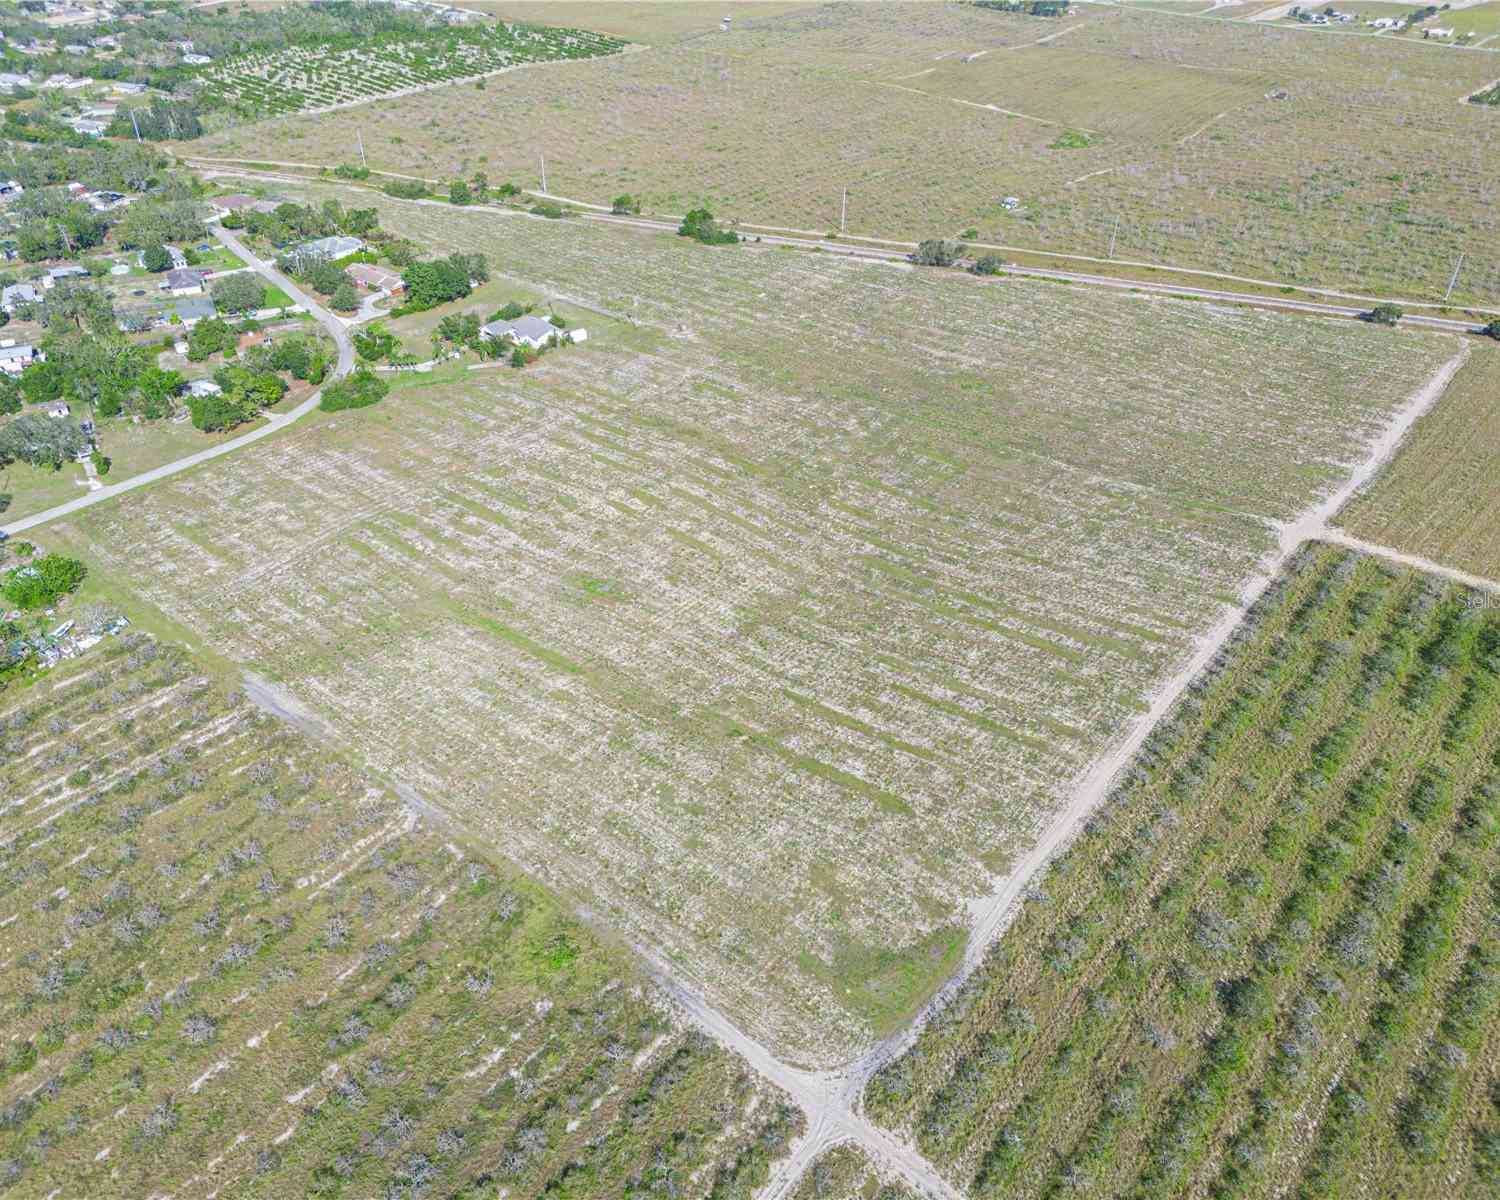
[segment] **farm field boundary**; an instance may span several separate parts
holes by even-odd
[[[1055,251],[1041,251],[1023,246],[969,239],[963,243],[972,251],[1014,254],[1028,260],[1075,262],[1148,273],[1150,277],[1083,273],[1012,264],[1005,269],[1013,274],[1060,278],[1105,286],[1135,286],[1249,304],[1286,311],[1315,311],[1294,298],[1303,295],[1355,301],[1368,305],[1391,302],[1410,311],[1412,319],[1434,321],[1434,327],[1459,331],[1473,326],[1438,314],[1453,311],[1430,300],[1375,295],[1132,259],[1112,258]],[[887,258],[905,258],[919,243],[852,233],[829,240],[825,231],[741,222],[738,229],[771,233],[770,243],[806,247],[832,253],[868,251]],[[230,177],[346,187],[353,185],[320,177],[325,168],[315,164],[182,156],[181,161],[209,178]],[[608,206],[553,192],[522,188],[526,195],[577,207],[581,218],[644,228],[675,229],[683,215],[667,213],[653,218],[612,215]],[[1248,285],[1263,292],[1203,289],[1161,280],[1162,275],[1187,279],[1212,279]],[[1459,310],[1478,319],[1500,315],[1500,307],[1466,306]],[[1357,316],[1365,310],[1335,305],[1320,305],[1330,316]],[[371,172],[377,175],[438,185],[439,180],[387,172]],[[305,170],[312,173],[306,177],[252,169],[257,166]],[[513,213],[513,209],[490,205],[469,207],[465,210]],[[397,201],[412,204],[445,204],[439,198]],[[244,170],[225,170],[243,164]]]

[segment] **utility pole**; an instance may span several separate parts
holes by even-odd
[[[367,161],[365,151],[362,140],[362,132],[357,128],[356,133],[361,161],[362,167],[367,167]]]
[[[843,190],[841,211],[840,230],[841,237],[846,231],[847,203],[847,186]]]
[[[1461,252],[1455,265],[1447,285],[1444,296],[1444,303],[1447,303],[1458,278],[1464,259],[1465,253]]]
[[[139,144],[142,140],[140,132],[135,108],[129,109],[137,141]]]
[[[1117,214],[1114,222],[1108,248],[1107,256],[1108,260],[1113,258],[1114,251],[1119,224],[1119,218]]]
[[[540,154],[542,193],[548,193],[544,153]]]

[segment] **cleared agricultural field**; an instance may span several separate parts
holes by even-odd
[[[1500,404],[1500,350],[1479,346],[1454,379],[1441,402],[1418,422],[1390,465],[1337,516],[1338,523],[1354,535],[1485,577],[1500,579]]]
[[[865,1090],[867,1112],[906,1131],[973,1196],[1289,1196],[1310,1200],[1375,1194],[1416,1198],[1495,1195],[1500,1186],[1500,1021],[1500,757],[1500,612],[1477,605],[1473,593],[1345,551],[1310,546],[1258,606],[1218,664],[1155,732],[1108,805],[1039,883],[988,961],[903,1057],[882,1069]]]
[[[675,1026],[624,956],[567,916],[552,897],[443,829],[421,823],[383,788],[218,683],[181,649],[140,635],[103,645],[30,686],[0,696],[0,995],[0,1186],[7,1196],[348,1197],[621,1195],[670,1185],[676,1195],[737,1197],[759,1179],[801,1120],[736,1059]]]
[[[846,187],[850,233],[910,239],[975,229],[983,241],[1076,253],[1138,259],[1264,277],[1440,296],[1460,251],[1467,254],[1454,299],[1493,303],[1500,294],[1500,235],[1494,192],[1500,173],[1500,126],[1495,111],[1460,101],[1500,76],[1500,57],[1393,39],[1319,37],[1300,30],[1176,16],[1120,6],[1080,6],[1056,22],[951,4],[854,4],[747,13],[721,35],[716,18],[695,36],[651,9],[640,17],[648,51],[494,80],[481,101],[443,89],[368,108],[233,130],[190,144],[189,153],[327,165],[346,160],[356,122],[372,167],[444,180],[474,172],[536,188],[543,153],[551,192],[604,205],[622,190],[642,197],[648,211],[678,213],[704,202],[725,218],[818,231],[837,229]],[[583,22],[567,4],[525,9],[547,19]],[[1059,131],[1078,125],[1091,132],[1088,146],[1058,146]],[[1000,206],[1007,195],[1023,201],[1014,212]],[[624,37],[627,16],[606,23]]]
[[[963,276],[751,246],[711,252],[668,235],[384,201],[382,225],[434,247],[486,251],[499,279],[634,318],[587,317],[590,341],[523,371],[492,369],[426,388],[416,376],[378,409],[307,424],[219,465],[53,528],[159,608],[291,688],[377,767],[458,813],[477,833],[669,956],[757,1034],[802,1061],[837,1061],[907,1016],[952,967],[964,939],[964,900],[987,893],[1093,760],[1275,544],[1267,518],[1287,518],[1334,484],[1391,411],[1453,353],[1450,338]]]

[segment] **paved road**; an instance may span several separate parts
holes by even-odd
[[[290,411],[271,416],[265,425],[242,435],[142,473],[119,483],[107,485],[52,508],[0,525],[0,529],[12,536],[193,468],[258,441],[291,425],[316,408],[323,394],[321,388]],[[350,373],[354,365],[354,347],[343,321],[320,304],[274,267],[251,252],[231,231],[219,228],[217,232],[221,240],[263,277],[305,307],[331,335],[338,349],[337,364],[326,382],[331,383]]]

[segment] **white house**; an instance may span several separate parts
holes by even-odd
[[[555,336],[564,341],[581,342],[587,339],[586,329],[564,330],[539,317],[527,315],[513,321],[497,320],[481,326],[480,335],[493,340],[510,340],[538,350],[548,344],[551,338]]]
[[[187,387],[188,393],[195,397],[205,397],[216,396],[222,394],[222,388],[216,383],[210,379],[198,379],[190,382]]]
[[[166,274],[165,283],[167,288],[173,296],[203,295],[206,276],[212,273],[208,268],[183,267],[170,269]]]
[[[71,413],[70,406],[65,402],[60,400],[50,404],[45,407],[44,412],[51,418],[59,420],[67,418]]]
[[[0,72],[0,88],[11,89],[18,87],[29,87],[32,81],[30,74],[9,72]]]
[[[30,344],[0,346],[0,369],[11,375],[18,375],[28,366],[35,362],[45,361],[45,355]]]
[[[102,137],[108,127],[107,123],[99,120],[88,118],[77,118],[70,122],[70,127],[73,131],[82,135],[94,138]]]
[[[197,53],[185,53],[182,58],[183,63],[190,65],[206,65],[211,64],[213,60],[209,56]]]
[[[1455,30],[1451,27],[1433,27],[1423,31],[1423,39],[1440,38],[1451,38]]]

